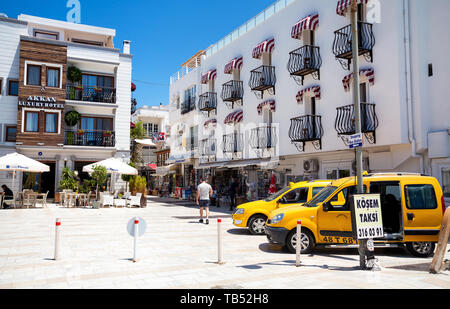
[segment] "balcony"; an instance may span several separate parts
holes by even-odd
[[[333,44],[333,52],[335,56],[340,62],[343,67],[349,71],[353,55],[352,50],[352,29],[351,25],[349,25],[336,31],[335,32],[335,38]],[[358,54],[359,56],[363,55],[368,62],[373,62],[373,48],[375,44],[375,37],[372,30],[373,25],[368,23],[362,22],[358,22]]]
[[[251,71],[251,75],[250,79],[249,84],[250,89],[254,92],[258,98],[263,99],[264,91],[268,90],[273,96],[275,93],[275,86],[276,82],[275,67],[271,66],[263,66]]]
[[[313,78],[320,80],[320,69],[322,64],[322,60],[320,54],[320,48],[316,46],[306,45],[290,53],[290,58],[288,64],[288,70],[291,75],[294,79],[299,85],[303,85],[304,79],[306,75],[312,74]]]
[[[348,136],[356,134],[355,123],[355,116],[354,105],[350,105],[337,108],[337,115],[335,123],[335,128],[339,135],[343,140],[345,144],[348,144]],[[366,137],[370,144],[376,144],[376,136],[375,132],[379,125],[378,118],[375,109],[375,104],[367,103],[361,103],[361,126],[362,132]]]
[[[213,138],[207,138],[209,139],[205,139],[201,140],[200,144],[201,150],[201,156],[208,159],[208,162],[210,158],[216,156],[217,152],[217,139]]]
[[[64,145],[71,146],[79,146],[102,147],[115,147],[115,132],[107,131],[91,131],[87,130],[81,131],[73,130],[75,131],[65,131],[65,138]]]
[[[231,133],[233,134],[223,135],[223,153],[225,154],[229,154],[233,155],[233,157],[237,155],[238,154],[243,152],[243,134],[237,133]]]
[[[109,103],[116,104],[116,89],[104,87],[86,86],[67,84],[66,89],[66,100],[81,101],[86,102]]]
[[[222,89],[221,97],[223,101],[232,109],[236,106],[233,105],[238,101],[241,101],[241,106],[244,92],[243,82],[241,81],[237,81],[233,80],[223,84]],[[226,103],[232,103],[229,105]]]
[[[217,107],[217,93],[208,92],[201,95],[200,94],[199,101],[199,110],[203,112],[207,112],[208,113],[208,117],[210,117],[210,113],[213,111],[216,111]]]
[[[265,125],[251,130],[250,141],[250,146],[255,150],[265,150],[270,149],[276,146],[277,142],[276,128],[270,125]]]
[[[322,149],[322,144],[321,140],[323,136],[324,132],[321,121],[321,116],[313,115],[307,115],[305,116],[298,117],[291,119],[291,126],[289,132],[289,136],[291,140],[300,152],[302,152],[305,150],[305,146],[307,142],[312,142],[315,149],[320,150]]]
[[[181,114],[183,115],[195,110],[196,109],[195,100],[196,100],[195,97],[190,97],[181,104]]]

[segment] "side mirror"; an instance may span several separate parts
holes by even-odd
[[[329,212],[332,208],[333,207],[330,202],[325,202],[327,203],[323,203],[323,211],[325,212]]]

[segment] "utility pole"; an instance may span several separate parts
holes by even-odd
[[[362,134],[361,115],[360,95],[359,74],[359,38],[357,14],[357,0],[352,0],[351,11],[352,37],[353,61],[353,97],[355,116],[355,134]],[[363,156],[362,147],[356,147],[357,193],[360,194],[364,194],[363,179]],[[373,252],[370,252],[367,247],[367,240],[359,240],[360,267],[364,270],[369,268],[367,268],[366,260],[373,259]]]

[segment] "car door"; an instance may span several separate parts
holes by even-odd
[[[286,207],[289,206],[300,205],[306,203],[308,200],[308,196],[309,188],[307,187],[300,187],[302,188],[297,188],[290,191],[285,194],[278,202],[278,208]]]
[[[318,225],[319,243],[353,244],[357,242],[352,239],[352,227],[350,205],[350,196],[356,194],[357,190],[356,186],[350,186],[343,188],[332,197],[330,201],[331,209],[328,211],[324,211],[323,205],[320,206],[317,213],[318,219]]]

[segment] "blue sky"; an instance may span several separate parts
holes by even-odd
[[[275,0],[194,0],[151,1],[137,0],[128,1],[118,0],[80,0],[81,6],[81,23],[91,25],[116,29],[115,47],[122,48],[123,40],[132,40],[131,52],[134,56],[133,65],[133,79],[138,88],[134,95],[138,100],[139,106],[167,104],[169,97],[169,76],[177,71],[184,62],[199,50],[204,49],[213,44],[270,5]],[[16,18],[20,14],[25,14],[60,20],[66,20],[67,10],[66,6],[67,0],[30,0],[12,1],[2,0],[0,7],[0,12],[6,13],[9,17]]]

